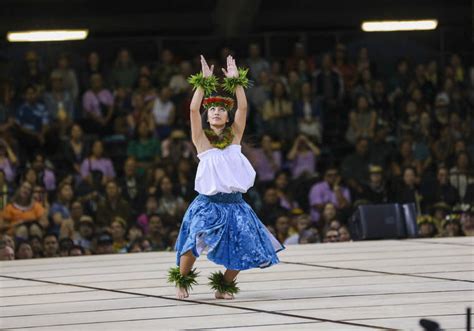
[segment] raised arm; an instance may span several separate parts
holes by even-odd
[[[235,129],[235,133],[238,137],[240,142],[243,135],[245,129],[247,116],[247,101],[244,89],[242,86],[238,86],[236,90],[237,105],[237,109],[235,115],[233,126]]]
[[[198,146],[201,139],[204,133],[202,126],[200,111],[201,104],[204,96],[204,90],[202,87],[198,86],[195,91],[191,101],[190,108],[191,137],[194,145]],[[201,56],[202,73],[205,78],[212,76],[214,66],[209,67],[206,61],[202,55]]]
[[[302,139],[304,143],[306,143],[307,146],[315,156],[319,156],[321,153],[321,152],[320,148],[313,143],[307,136],[303,135],[302,134]]]
[[[247,116],[247,111],[248,107],[247,104],[247,100],[244,89],[241,85],[237,85],[235,92],[237,101],[237,109],[236,111],[233,125],[232,125],[234,133],[238,138],[239,142],[242,138],[245,129]],[[231,78],[239,77],[239,72],[234,58],[230,54],[227,58],[227,70],[222,69],[226,77]]]

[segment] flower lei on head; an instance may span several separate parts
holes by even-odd
[[[217,79],[213,74],[209,77],[204,77],[203,73],[199,72],[198,74],[192,75],[188,78],[188,82],[193,86],[193,90],[195,90],[199,87],[201,87],[204,91],[205,96],[210,96],[212,93],[217,91],[217,87],[218,83]]]
[[[234,105],[234,100],[231,98],[218,96],[214,96],[214,97],[205,98],[202,103],[203,107],[206,109],[219,106],[224,108],[228,111],[232,109]]]
[[[243,88],[247,88],[249,85],[249,80],[247,77],[248,69],[238,68],[238,77],[226,77],[224,78],[224,82],[222,85],[223,90],[227,91],[229,93],[235,94],[236,89],[239,85],[243,87]]]
[[[219,136],[211,129],[205,129],[204,131],[208,139],[212,146],[220,149],[224,149],[232,143],[234,136],[234,134],[231,127],[226,127]]]

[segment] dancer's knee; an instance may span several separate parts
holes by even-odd
[[[180,255],[179,263],[180,265],[184,264],[189,265],[191,262],[191,266],[193,264],[196,259],[196,257],[193,253],[192,250],[189,250],[184,253]]]
[[[184,256],[191,257],[195,257],[191,249],[189,250],[183,254],[181,255]]]

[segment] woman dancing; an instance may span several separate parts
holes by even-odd
[[[244,89],[248,85],[247,70],[238,69],[232,56],[227,57],[227,69],[222,69],[225,76],[222,86],[225,91],[235,94],[237,99],[237,109],[234,117],[233,106],[234,102],[232,98],[217,96],[209,97],[217,88],[217,80],[213,73],[214,66],[209,67],[203,56],[201,56],[202,72],[190,77],[189,82],[194,86],[195,90],[190,107],[191,136],[200,160],[195,179],[195,189],[199,194],[190,205],[185,213],[175,247],[177,254],[176,262],[178,266],[169,270],[168,281],[176,286],[176,297],[180,299],[187,298],[193,285],[197,284],[196,278],[198,274],[193,267],[196,258],[206,251],[208,259],[226,268],[224,274],[220,271],[211,274],[209,284],[214,291],[216,299],[233,299],[238,290],[236,279],[239,271],[257,267],[264,268],[280,262],[276,253],[284,248],[265,227],[248,204],[241,197],[254,183],[256,173],[247,159],[241,152],[241,142],[246,123],[247,111],[247,102]],[[201,102],[205,111],[200,115]]]

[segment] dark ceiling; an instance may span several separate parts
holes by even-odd
[[[1,0],[0,33],[4,34],[10,30],[38,29],[43,28],[90,28],[92,38],[149,35],[219,35],[228,36],[273,31],[296,31],[355,30],[359,29],[361,21],[368,19],[438,18],[441,27],[456,28],[471,30],[472,11],[470,1],[466,0],[426,0],[418,1],[396,0],[330,1],[290,0],[157,0],[109,1],[72,0]]]

